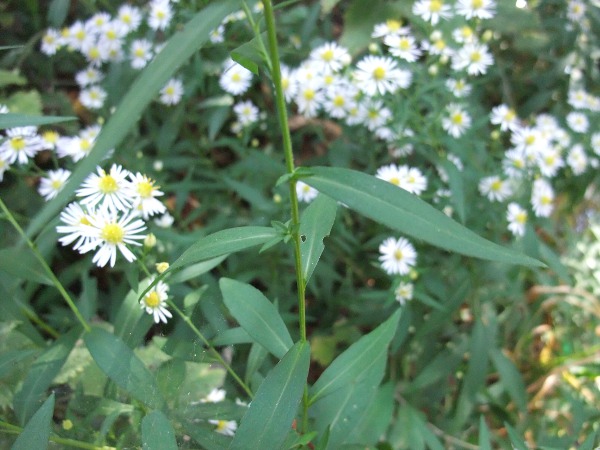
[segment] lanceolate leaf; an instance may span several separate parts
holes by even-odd
[[[240,251],[263,244],[277,236],[277,232],[272,228],[268,227],[249,226],[228,229],[220,231],[204,237],[200,239],[186,250],[170,267],[169,271],[220,256]]]
[[[0,115],[0,130],[17,127],[46,125],[76,120],[78,119],[75,117],[41,116],[21,114],[6,113]]]
[[[91,332],[84,334],[84,340],[90,353],[100,368],[114,383],[151,408],[161,408],[164,402],[154,378],[142,362],[124,342],[116,336],[100,328],[93,328]]]
[[[302,179],[308,184],[323,193],[343,203],[352,209],[380,223],[400,232],[442,248],[469,256],[495,261],[534,266],[544,266],[541,262],[510,249],[502,247],[483,238],[464,227],[416,196],[389,183],[367,174],[347,169],[323,167],[311,168],[313,175]]]
[[[13,445],[11,450],[27,450],[36,449],[36,450],[47,449],[51,431],[51,425],[54,409],[55,399],[53,393],[37,411],[29,421]]]
[[[293,342],[288,331],[275,306],[258,290],[250,285],[226,278],[222,278],[219,283],[226,306],[245,331],[258,343],[278,358],[282,358],[292,346]]]
[[[303,239],[301,245],[302,272],[305,284],[308,282],[321,256],[324,249],[323,239],[328,236],[334,223],[336,214],[337,202],[325,195],[319,195],[307,208],[304,212],[301,218],[300,229],[300,233]]]
[[[233,441],[229,448],[233,450],[260,449],[279,449],[290,432],[306,382],[310,359],[309,345],[305,342],[298,342],[269,373],[259,388],[247,412],[242,419]]]
[[[160,411],[154,411],[147,415],[146,415],[142,421],[142,446],[143,450],[177,450],[177,445],[173,428],[165,415]]]
[[[401,310],[397,310],[390,318],[370,333],[361,338],[335,359],[332,363],[323,373],[311,389],[311,396],[309,403],[313,403],[325,396],[351,383],[360,382],[387,351],[388,346],[395,333]]]
[[[118,146],[139,119],[143,111],[169,79],[208,39],[211,31],[217,28],[225,16],[241,6],[238,0],[223,0],[212,3],[197,13],[186,25],[183,31],[176,33],[167,43],[163,49],[143,71],[122,99],[115,112],[110,118],[99,135],[90,154],[80,162],[57,197],[46,205],[34,219],[27,229],[27,234],[30,238],[41,230],[58,212],[89,173],[93,172],[96,166],[106,155],[109,150]]]

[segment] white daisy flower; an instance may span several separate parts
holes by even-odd
[[[508,181],[502,179],[498,176],[491,176],[482,179],[479,184],[479,190],[481,194],[486,196],[490,201],[503,201],[511,195],[512,195],[512,190],[510,186]]]
[[[350,109],[357,106],[355,99],[358,92],[356,88],[346,83],[339,83],[326,90],[325,95],[326,97],[323,103],[323,107],[329,116],[334,118],[341,119],[346,117]]]
[[[421,17],[425,21],[430,22],[433,26],[437,25],[440,19],[446,20],[452,17],[451,9],[449,5],[445,4],[443,0],[418,0],[413,6],[412,10],[413,14]]]
[[[456,7],[456,12],[460,15],[464,16],[468,20],[473,18],[486,19],[490,19],[494,17],[495,9],[495,4],[493,0],[458,0]]]
[[[163,215],[155,219],[154,218],[154,222],[158,227],[163,228],[169,228],[173,225],[174,221],[175,220],[173,216],[167,212],[166,211]]]
[[[55,29],[48,29],[42,38],[41,49],[42,52],[47,55],[50,56],[54,55],[62,45],[62,39],[61,35],[59,31]]]
[[[12,166],[15,162],[21,165],[27,164],[39,151],[46,149],[46,145],[42,139],[37,133],[37,127],[32,126],[18,127],[5,130],[6,138],[0,145],[0,158]]]
[[[464,111],[460,105],[454,104],[449,104],[446,108],[448,115],[442,118],[442,128],[449,133],[452,137],[457,138],[461,136],[471,125],[471,118],[468,112]]]
[[[348,50],[334,42],[328,42],[312,50],[309,56],[309,58],[315,65],[316,70],[321,71],[327,74],[337,72],[350,63],[351,59]]]
[[[453,30],[452,35],[453,39],[458,43],[462,44],[470,42],[475,42],[477,36],[473,29],[466,25],[459,28]]]
[[[466,43],[462,48],[455,52],[452,58],[452,69],[456,71],[466,70],[469,75],[478,75],[486,73],[488,67],[494,64],[493,58],[486,45],[476,43]]]
[[[101,168],[97,166],[97,173],[90,174],[83,183],[81,188],[76,191],[76,196],[82,197],[81,204],[90,207],[95,207],[99,206],[112,212],[121,211],[128,211],[131,207],[132,202],[135,195],[127,178],[131,173],[124,169],[119,165],[113,164],[108,174]]]
[[[492,124],[496,125],[500,125],[500,129],[503,131],[509,130],[514,131],[519,128],[518,122],[518,118],[516,112],[511,108],[504,104],[502,104],[493,108],[490,115],[490,120]]]
[[[515,236],[523,236],[525,233],[525,228],[527,221],[528,216],[526,210],[516,203],[512,202],[508,204],[506,217],[508,222],[508,228],[511,233]]]
[[[248,70],[239,64],[230,59],[228,59],[224,64],[223,72],[219,80],[219,83],[222,89],[233,95],[240,95],[246,92],[250,88],[253,73]]]
[[[530,127],[519,127],[511,134],[511,142],[515,147],[516,149],[524,151],[526,155],[534,155],[540,151],[540,150],[549,144],[542,134],[539,129]]]
[[[220,24],[217,28],[213,29],[209,34],[209,38],[210,42],[215,44],[224,42],[225,38],[224,34],[225,32],[225,28],[223,24]]]
[[[572,147],[567,156],[566,160],[574,175],[580,175],[584,173],[588,165],[588,159],[584,149],[581,144],[577,144]]]
[[[233,110],[237,117],[237,121],[244,127],[256,122],[259,116],[259,110],[250,100],[242,102],[238,102],[235,106],[234,104]]]
[[[132,42],[131,45],[129,54],[132,68],[137,69],[141,69],[146,66],[148,62],[152,59],[153,55],[152,48],[152,43],[145,39],[137,39]]]
[[[99,70],[92,66],[90,66],[83,70],[78,72],[75,76],[75,80],[79,86],[83,88],[100,82],[104,76]]]
[[[527,158],[524,151],[519,149],[514,148],[507,151],[502,162],[503,170],[505,175],[510,178],[519,178],[523,176],[524,172],[527,167]]]
[[[109,47],[105,42],[101,41],[90,40],[82,45],[81,51],[87,60],[90,65],[94,67],[100,66],[101,64],[109,59]]]
[[[388,46],[391,54],[397,57],[405,60],[409,62],[416,62],[422,53],[414,37],[408,34],[404,35],[392,34],[384,38],[384,44]]]
[[[371,35],[372,38],[384,38],[390,35],[400,35],[405,34],[409,32],[409,27],[402,27],[402,22],[397,20],[387,20],[386,22],[377,24],[375,25],[374,30]]]
[[[148,25],[154,30],[165,30],[169,25],[173,16],[173,12],[169,0],[154,0],[149,4],[150,10],[148,21]]]
[[[407,303],[405,302],[412,300],[413,296],[414,287],[412,283],[400,282],[394,290],[395,300],[399,302],[401,306]]]
[[[180,102],[184,91],[183,84],[181,80],[176,78],[171,78],[167,83],[160,91],[160,102],[165,105],[174,105]]]
[[[281,73],[281,82],[285,98],[288,103],[294,98],[297,93],[298,87],[297,82],[294,71],[293,71],[287,66],[282,64],[280,67]]]
[[[166,324],[169,318],[172,318],[172,314],[168,311],[167,307],[168,289],[169,289],[168,285],[161,281],[158,282],[140,301],[140,305],[148,314],[152,315],[155,323],[160,323],[161,321]],[[154,278],[150,281],[153,282]]]
[[[296,193],[299,201],[304,202],[310,202],[318,196],[318,191],[305,183],[301,181],[297,181],[296,186]]]
[[[374,101],[367,101],[360,105],[360,113],[363,118],[363,122],[370,131],[374,131],[386,124],[392,116],[390,109],[384,106],[382,100],[376,100]]]
[[[106,209],[99,209],[91,218],[91,224],[93,228],[92,240],[88,243],[81,246],[80,252],[85,253],[93,250],[97,251],[91,261],[99,267],[105,267],[109,262],[111,267],[114,267],[116,260],[117,250],[124,256],[127,261],[132,262],[137,258],[128,247],[128,245],[142,246],[139,241],[145,240],[145,235],[141,234],[146,228],[144,222],[138,218],[135,212],[128,212],[119,217],[119,212]]]
[[[84,210],[80,204],[76,202],[72,202],[60,213],[60,219],[63,224],[56,227],[56,231],[60,234],[66,234],[58,240],[64,246],[69,245],[74,242],[73,250],[78,250],[83,246],[87,246],[93,241],[95,233],[92,225],[93,217],[95,213],[93,210]]]
[[[570,128],[574,131],[578,133],[587,133],[589,126],[589,121],[586,115],[580,112],[570,112],[566,117],[566,121]]]
[[[554,191],[550,184],[545,179],[539,179],[534,181],[532,189],[532,193],[531,202],[535,215],[539,217],[549,217],[553,210]]]
[[[455,97],[460,98],[466,97],[470,94],[472,87],[463,79],[448,79],[446,82],[446,86]]]
[[[225,400],[226,395],[226,391],[223,389],[213,388],[208,395],[201,399],[199,403],[217,403],[222,401]]]
[[[416,263],[417,253],[411,243],[406,239],[402,237],[397,239],[392,237],[385,239],[379,247],[380,256],[379,257],[382,267],[389,275],[404,275],[408,274],[410,270]]]
[[[580,22],[585,17],[586,11],[586,6],[584,2],[580,0],[569,0],[567,7],[567,15],[568,19],[574,22]]]
[[[215,431],[226,436],[234,436],[237,429],[237,422],[233,420],[228,421],[226,420],[209,420],[209,423],[216,426]]]
[[[104,104],[107,94],[105,90],[99,86],[95,85],[81,91],[79,95],[79,99],[82,105],[88,109],[100,109]]]
[[[554,177],[560,169],[564,166],[564,162],[561,156],[561,152],[558,148],[551,146],[542,148],[537,155],[537,164],[539,169],[541,173],[544,177]]]
[[[412,74],[408,71],[404,70],[398,68],[396,63],[392,58],[386,57],[369,55],[358,62],[357,67],[353,75],[359,89],[371,97],[377,93],[383,95],[388,92],[393,94],[399,87],[404,89],[410,86]]]
[[[67,45],[71,48],[75,50],[81,50],[83,46],[89,45],[93,42],[95,35],[94,30],[90,29],[89,25],[84,25],[81,21],[77,21],[70,26],[67,33],[63,33],[63,39],[65,39]]]
[[[125,33],[129,33],[137,29],[141,22],[142,16],[139,8],[126,4],[122,4],[119,8],[116,19],[121,25],[124,29]]]
[[[64,185],[71,173],[70,170],[61,169],[53,170],[47,172],[47,176],[40,179],[40,184],[38,188],[39,194],[44,197],[45,200],[48,201],[56,197]]]
[[[166,206],[156,198],[165,194],[155,185],[153,180],[139,172],[135,174],[130,173],[129,176],[132,190],[134,194],[132,196],[132,209],[140,213],[145,220],[156,214],[162,214],[166,212]]]
[[[324,94],[317,81],[315,80],[309,82],[299,83],[295,101],[298,107],[298,112],[306,117],[315,117],[325,100]]]

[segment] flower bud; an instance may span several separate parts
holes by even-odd
[[[145,237],[144,242],[144,247],[148,248],[148,249],[152,248],[156,245],[157,241],[157,240],[154,234],[152,233],[150,233]]]
[[[157,272],[160,274],[164,273],[169,267],[169,263],[167,262],[160,262],[155,265]]]

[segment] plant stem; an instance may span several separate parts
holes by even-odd
[[[82,325],[85,331],[87,332],[91,331],[91,328],[87,322],[83,317],[72,299],[62,284],[54,274],[52,270],[48,265],[34,243],[29,239],[12,214],[0,198],[0,207],[6,216],[7,219],[13,226],[25,241],[35,256],[54,285]]]
[[[175,305],[172,301],[168,300],[169,305],[184,321],[201,340],[208,349],[209,351],[219,362],[252,400],[253,394],[249,387],[244,382],[235,372],[227,362],[223,358],[220,354],[210,343],[201,332],[193,323],[189,317]]]
[[[290,131],[288,124],[287,112],[281,79],[281,73],[273,9],[271,0],[263,0],[264,9],[271,63],[271,73],[274,85],[278,117],[282,134],[283,145],[285,157],[286,169],[288,174],[293,174],[295,169],[294,165]],[[292,178],[289,184],[289,188],[291,204],[292,232],[294,247],[294,251],[298,296],[299,326],[301,341],[306,342],[306,317],[305,284],[302,272],[301,255],[301,242],[299,230],[299,209],[296,191],[296,179]]]

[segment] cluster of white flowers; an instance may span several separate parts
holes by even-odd
[[[73,248],[81,253],[95,252],[92,262],[102,268],[109,263],[112,268],[115,264],[118,250],[127,261],[132,262],[137,258],[128,246],[140,246],[145,236],[144,232],[147,228],[145,222],[152,216],[166,212],[166,206],[157,198],[163,194],[152,179],[140,173],[132,173],[113,163],[108,172],[98,166],[96,173],[90,174],[76,192],[79,200],[68,205],[60,216],[62,224],[57,227],[58,233],[63,235],[59,240],[64,246],[73,244]],[[157,291],[158,296],[163,291]]]
[[[79,100],[84,107],[91,110],[103,109],[108,94],[101,84],[104,77],[102,66],[108,63],[127,61],[132,68],[138,70],[144,68],[161,49],[161,44],[154,43],[145,38],[135,38],[135,32],[145,25],[154,30],[167,30],[174,16],[173,0],[152,0],[143,8],[125,4],[120,7],[114,17],[106,12],[99,12],[84,21],[77,21],[71,25],[60,30],[48,29],[42,38],[41,51],[48,56],[53,56],[63,48],[83,54],[89,66],[78,72],[75,79],[80,88]],[[159,101],[166,105],[172,105],[179,102],[183,93],[183,85],[179,79],[171,79],[161,91]]]
[[[413,245],[405,238],[401,237],[399,238],[389,237],[384,240],[379,247],[379,260],[384,271],[391,276],[396,276],[396,280],[392,287],[394,298],[402,305],[413,298],[414,284],[406,280],[416,264],[417,253]]]

